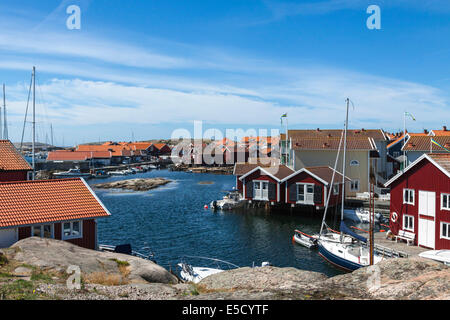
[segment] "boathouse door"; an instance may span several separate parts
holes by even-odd
[[[418,244],[425,247],[435,249],[435,221],[436,197],[435,192],[423,191],[419,191],[419,196],[418,235]]]
[[[253,181],[254,185],[253,192],[254,192],[253,199],[258,200],[268,200],[268,184],[270,184],[266,181]]]

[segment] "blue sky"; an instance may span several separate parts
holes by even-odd
[[[445,0],[396,0],[374,1],[356,0],[282,1],[257,0],[247,1],[129,1],[121,0],[17,1],[3,0],[0,4],[0,81],[6,83],[9,132],[11,140],[20,141],[32,65],[37,67],[37,88],[38,139],[42,141],[50,135],[49,126],[53,125],[56,144],[69,145],[91,141],[169,138],[175,129],[183,128],[193,133],[193,120],[203,121],[203,129],[216,128],[225,133],[225,129],[280,129],[280,115],[288,112],[289,128],[341,128],[344,120],[345,98],[349,97],[355,105],[350,114],[350,126],[354,128],[381,128],[391,131],[403,130],[403,111],[413,113],[417,121],[408,120],[407,129],[418,131],[442,127],[450,118],[450,3]],[[368,30],[366,8],[373,3],[381,8],[381,30]],[[75,4],[81,8],[81,30],[68,30],[66,7]],[[28,123],[25,140],[31,140],[31,129]]]

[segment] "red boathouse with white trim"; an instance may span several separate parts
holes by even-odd
[[[384,185],[391,188],[390,217],[390,229],[394,235],[406,232],[414,238],[414,244],[425,248],[438,250],[445,249],[450,249],[450,154],[436,154],[432,153],[423,155],[407,167],[404,172],[399,173]]]

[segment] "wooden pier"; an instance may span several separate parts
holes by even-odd
[[[428,249],[413,245],[408,245],[404,242],[400,240],[397,242],[394,240],[386,239],[386,232],[374,232],[374,238],[375,246],[376,250],[380,252],[384,251],[386,255],[394,257],[407,257],[418,256],[420,252],[428,251]]]

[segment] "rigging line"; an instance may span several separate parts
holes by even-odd
[[[27,103],[25,115],[23,128],[22,132],[20,148],[20,152],[22,153],[23,142],[25,130],[25,128],[27,121],[27,116],[29,104],[31,92],[32,84],[32,77],[31,77],[29,89]]]
[[[339,142],[338,152],[336,158],[334,167],[333,172],[330,188],[329,187],[330,191],[329,191],[326,203],[325,210],[319,235],[319,240],[323,230],[323,224],[325,223],[326,215],[328,208],[330,198],[333,191],[334,178],[335,176],[337,165],[340,153],[342,143],[344,132],[344,130],[341,134],[340,143]],[[344,191],[345,185],[345,184],[344,182],[343,189]],[[344,176],[344,180],[345,182],[345,178]]]

